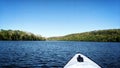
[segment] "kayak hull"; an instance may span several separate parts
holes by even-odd
[[[76,54],[64,67],[65,68],[102,68],[100,66],[96,64],[96,63],[85,56],[81,54]],[[77,58],[79,55],[82,57],[83,57],[84,62],[83,60],[83,62],[79,62],[78,63]]]

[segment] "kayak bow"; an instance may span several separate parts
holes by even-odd
[[[64,67],[65,68],[102,68],[100,66],[96,64],[96,63],[85,56],[79,53],[80,54],[76,54]]]

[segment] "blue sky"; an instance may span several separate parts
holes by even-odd
[[[55,36],[60,36],[69,34],[74,33],[78,33],[95,30],[112,29],[116,28],[120,28],[120,0],[0,0],[0,29],[4,29],[21,30],[31,32],[35,34],[39,34],[46,37]]]

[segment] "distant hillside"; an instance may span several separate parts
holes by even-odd
[[[108,30],[101,30],[88,32],[80,33],[70,34],[65,36],[57,37],[51,37],[46,40],[54,40],[67,41],[90,41],[103,42],[120,42],[120,29],[110,29]]]
[[[42,41],[40,40],[45,40],[45,38],[37,35],[35,35],[32,33],[30,33],[18,30],[5,30],[1,29],[0,32],[0,40],[13,40],[17,41],[22,40],[31,40],[29,41],[33,40],[37,40]]]

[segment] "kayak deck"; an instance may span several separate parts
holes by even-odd
[[[91,60],[85,56],[81,54],[77,54],[63,67],[66,68],[101,68],[101,67]],[[85,61],[81,62],[78,62],[77,59],[77,57],[80,55],[83,59]]]

